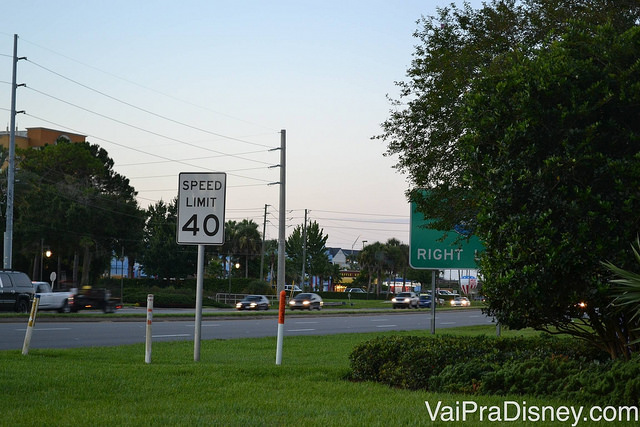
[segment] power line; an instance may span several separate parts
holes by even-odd
[[[273,131],[277,131],[276,129],[268,127],[255,123],[230,115],[214,110],[174,96],[157,90],[133,81],[105,70],[99,68],[85,63],[76,59],[63,54],[23,38],[21,38],[21,41],[31,44],[40,48],[86,67],[100,72],[104,74],[125,82],[152,92],[156,93],[173,100],[201,109],[245,123],[249,124]]]
[[[89,109],[59,98],[28,86],[26,88],[47,97],[82,110],[98,116],[112,121],[152,135],[166,139],[196,148],[216,153],[221,155],[235,158],[243,160],[262,164],[270,166],[272,163],[246,158],[235,154],[226,153],[197,145],[152,131],[123,121]]]
[[[183,161],[172,159],[153,153],[148,152],[118,143],[114,141],[103,138],[93,135],[85,134],[89,137],[106,142],[143,154],[162,159],[170,162],[182,164],[191,167],[209,171],[210,169],[200,166],[191,164]],[[76,133],[83,134],[82,131],[76,130],[70,127],[62,125],[34,115],[25,112],[25,115],[32,117],[36,119],[50,124],[67,129]],[[266,185],[272,181],[262,179],[244,176],[230,173],[229,175],[252,180],[261,181],[265,183],[261,185]]]
[[[130,163],[120,164],[117,166],[122,167],[137,166],[146,165],[166,163],[169,161],[155,161],[153,162],[144,162]],[[222,154],[217,156],[199,157],[194,158],[180,159],[183,161],[200,160],[211,159],[215,158],[224,157]],[[254,168],[247,168],[232,170],[229,172],[235,172],[247,170],[253,170],[266,169],[263,167],[256,167]],[[156,178],[171,176],[175,175],[161,175],[152,177]],[[136,179],[143,178],[150,178],[148,177],[139,177]],[[246,152],[242,154],[247,154]]]
[[[317,212],[334,213],[352,215],[376,216],[378,216],[381,214],[373,213],[367,213],[345,212],[338,211],[322,210],[314,210]],[[388,215],[384,215],[384,216],[391,217],[397,217],[406,218],[407,216],[408,215],[389,214]]]
[[[333,218],[314,217],[315,219],[320,220],[325,220],[336,221],[347,222],[370,223],[382,224],[393,225],[408,225],[408,223],[406,222],[392,222],[376,220],[349,219]]]
[[[219,137],[243,143],[268,148],[273,148],[273,147],[248,141],[214,132],[195,126],[170,118],[135,105],[105,93],[68,77],[61,74],[33,61],[28,60],[26,61],[46,71],[66,80],[86,89],[112,100],[137,110],[173,123],[196,130]]]

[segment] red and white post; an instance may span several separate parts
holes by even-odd
[[[281,365],[282,361],[283,334],[284,324],[284,320],[286,301],[286,293],[284,290],[280,292],[279,305],[278,327],[277,332],[277,340],[276,361],[276,365]]]
[[[147,301],[147,311],[146,326],[145,359],[145,363],[150,364],[151,362],[152,338],[152,328],[153,306],[153,294],[148,294]]]

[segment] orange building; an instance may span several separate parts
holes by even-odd
[[[64,138],[71,142],[77,143],[86,141],[86,136],[68,132],[40,127],[36,127],[32,128],[29,128],[25,131],[15,131],[15,147],[20,149],[43,147],[46,145],[54,145],[59,138]],[[9,148],[10,138],[10,133],[8,130],[0,132],[0,145],[6,148]]]

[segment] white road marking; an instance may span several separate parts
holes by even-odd
[[[157,338],[174,337],[185,337],[192,336],[189,334],[168,334],[164,335],[152,335],[152,338]]]
[[[378,325],[375,327],[380,328],[395,327],[397,327],[397,325]]]
[[[289,332],[298,332],[311,331],[315,331],[315,329],[290,329],[286,331]]]

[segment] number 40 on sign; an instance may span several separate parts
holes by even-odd
[[[177,244],[206,245],[223,245],[224,237],[226,182],[226,173],[192,173],[184,172],[179,174]]]

